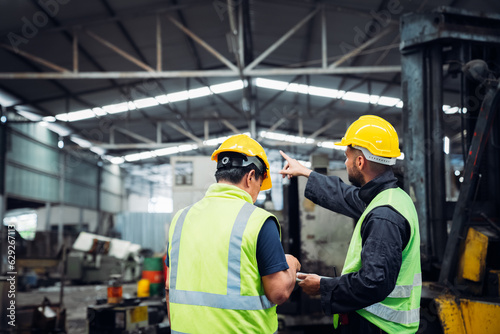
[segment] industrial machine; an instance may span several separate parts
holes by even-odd
[[[128,241],[106,237],[85,232],[81,232],[73,244],[72,249],[68,255],[67,264],[67,274],[65,278],[82,283],[99,282],[107,281],[112,274],[120,274],[123,281],[134,281],[139,279],[141,275],[141,258],[139,254],[141,246]]]
[[[405,156],[404,189],[414,197],[420,223],[422,263],[424,284],[422,297],[421,332],[431,333],[496,333],[500,327],[500,309],[498,283],[500,260],[497,256],[500,238],[500,178],[497,170],[500,160],[499,112],[500,106],[499,66],[500,48],[500,15],[491,13],[476,13],[444,7],[429,13],[406,14],[400,20],[403,112],[403,149]],[[454,198],[450,191],[454,178],[460,189],[458,197]],[[444,171],[452,169],[457,177],[451,177]],[[442,150],[448,140],[449,151]]]
[[[307,178],[292,178],[289,184],[284,186],[285,200],[282,223],[282,241],[285,252],[296,256],[301,263],[301,272],[313,273],[323,276],[333,277],[340,275],[351,238],[355,222],[350,218],[323,208],[315,204],[304,196],[305,187],[307,182]],[[320,305],[319,296],[313,297],[307,295],[301,289],[296,288],[289,300],[277,308],[280,330],[306,326],[311,333],[320,333],[324,329],[329,332],[332,325],[332,318],[324,315]],[[328,175],[335,175],[347,181],[347,173],[345,169],[331,170],[329,166],[329,158],[325,155],[312,155],[311,160],[311,167],[314,171]]]

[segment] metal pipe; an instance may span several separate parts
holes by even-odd
[[[174,78],[197,77],[239,77],[239,73],[227,70],[195,70],[191,71],[173,71],[151,72],[140,71],[138,72],[131,71],[119,72],[66,72],[62,73],[50,72],[41,73],[37,72],[8,72],[0,73],[0,79],[123,79],[142,78],[146,79],[155,78]],[[341,67],[322,69],[324,68],[280,68],[258,69],[249,71],[245,70],[243,74],[246,76],[265,76],[288,75],[314,75],[327,74],[331,75],[350,74],[381,73],[397,73],[401,72],[401,66],[397,65],[390,65],[386,66],[371,66]]]

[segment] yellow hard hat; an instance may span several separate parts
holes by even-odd
[[[399,142],[397,133],[393,126],[383,118],[373,115],[364,115],[350,125],[341,141],[335,143],[335,145],[346,146],[350,145],[367,149],[372,155],[379,157],[395,158],[400,156]]]
[[[218,155],[223,152],[235,152],[243,154],[248,157],[258,157],[264,162],[266,171],[263,171],[263,180],[261,190],[267,190],[271,188],[272,184],[269,171],[270,171],[269,163],[265,152],[262,146],[256,141],[250,137],[244,134],[238,134],[230,137],[223,142],[213,153],[211,157],[212,160],[217,161],[218,159]]]

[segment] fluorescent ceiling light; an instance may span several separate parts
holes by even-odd
[[[154,151],[145,151],[147,152],[143,152],[131,154],[124,156],[124,158],[127,162],[131,162],[141,160],[148,159],[153,157],[156,156],[153,152]]]
[[[56,133],[60,136],[64,137],[70,135],[71,133],[71,131],[69,129],[62,125],[57,123],[47,123],[47,125],[46,127],[50,130]]]
[[[399,98],[395,98],[384,96],[380,96],[380,97],[377,104],[380,105],[393,107],[401,101]]]
[[[60,114],[55,116],[57,120],[69,122],[82,120],[91,118],[95,117],[95,113],[90,109],[84,109],[86,110],[82,110],[68,113],[64,114]]]
[[[83,139],[84,138],[77,137],[72,135],[71,137],[70,135],[70,140],[75,143],[81,147],[86,148],[90,148],[92,145],[92,143],[87,140]]]
[[[228,82],[226,83],[218,84],[210,86],[210,89],[213,93],[218,94],[232,91],[240,89],[243,89],[244,85],[242,80],[237,80],[235,81]]]
[[[374,95],[370,95],[369,99],[369,103],[372,104],[377,104],[379,99],[380,99],[380,96]]]
[[[0,105],[5,106],[3,107],[8,107],[18,102],[18,100],[13,97],[9,94],[5,93],[4,91],[0,91]]]
[[[47,117],[43,117],[42,120],[44,122],[50,123],[51,122],[55,122],[56,120],[56,118],[52,116],[45,116]]]
[[[215,146],[221,143],[229,137],[219,137],[217,138],[211,139],[203,141],[204,146]]]
[[[106,111],[99,107],[95,108],[93,108],[92,111],[98,116],[104,116],[108,113]]]
[[[343,100],[359,102],[364,103],[369,103],[370,101],[370,95],[362,93],[352,92],[346,92],[342,97]]]
[[[267,79],[261,78],[256,78],[255,82],[256,86],[263,88],[273,89],[282,91],[286,89],[289,84],[288,82]]]
[[[105,150],[100,147],[97,146],[93,146],[89,148],[89,150],[100,156],[104,155],[105,151]]]
[[[144,108],[158,105],[159,104],[157,100],[155,98],[151,97],[150,98],[146,98],[133,101],[136,108]]]
[[[449,154],[450,146],[450,140],[449,138],[445,136],[443,142],[443,146],[444,144],[443,150],[445,154]]]
[[[181,92],[167,94],[167,98],[169,102],[174,102],[183,101],[189,99],[189,95],[188,91],[179,91]]]
[[[262,131],[261,133],[260,131],[260,136],[264,138],[273,140],[290,142],[294,143],[307,144],[311,144],[315,142],[315,140],[311,138],[296,136],[278,133],[274,132],[270,132]]]
[[[167,104],[169,101],[167,97],[167,95],[158,95],[160,96],[156,96],[155,98],[158,102],[160,104]]]
[[[187,91],[188,93],[189,98],[192,99],[205,96],[211,95],[212,93],[209,87],[203,87],[195,89],[194,89]]]
[[[344,91],[339,91],[339,90],[320,87],[313,86],[309,86],[308,92],[310,95],[324,97],[330,98],[334,99],[339,98],[346,92]]]
[[[43,119],[42,116],[39,115],[29,111],[21,110],[16,110],[18,114],[22,116],[31,121],[33,121],[37,122]]]
[[[121,164],[125,162],[125,159],[122,157],[115,157],[107,156],[106,159],[107,159],[113,164]]]
[[[309,92],[309,86],[302,84],[290,83],[286,89],[289,92],[295,92],[304,94],[308,94]]]
[[[342,146],[334,145],[334,141],[324,141],[322,142],[318,142],[317,146],[320,147],[337,150],[344,151],[345,151],[345,146]]]

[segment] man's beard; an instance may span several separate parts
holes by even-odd
[[[360,187],[364,184],[364,180],[362,175],[360,171],[353,165],[351,169],[351,173],[348,173],[348,179],[352,185],[357,186],[355,187]]]

